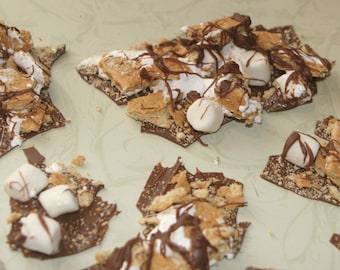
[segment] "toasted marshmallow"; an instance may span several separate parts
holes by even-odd
[[[77,198],[73,194],[68,185],[58,185],[40,193],[38,199],[49,216],[53,218],[63,214],[68,213],[74,212],[79,210],[79,206]]]
[[[20,201],[25,202],[36,196],[36,195],[48,185],[48,179],[45,173],[40,170],[32,165],[28,164],[24,164],[15,171],[5,180],[4,189],[7,194],[12,198]]]
[[[36,213],[30,213],[29,215],[20,219],[20,221],[22,224],[21,230],[21,234],[25,237],[25,241],[22,245],[26,248],[35,251],[49,255],[55,254],[59,252],[59,247],[62,236],[61,229],[59,223],[53,219],[45,216],[40,216]]]
[[[283,151],[282,156],[288,161],[300,167],[305,168],[311,166],[314,162],[320,147],[320,143],[313,137],[303,133],[294,131],[290,135],[287,139]]]
[[[223,121],[224,117],[224,113],[222,107],[218,104],[212,100],[208,99],[200,98],[195,101],[188,109],[187,114],[187,119],[191,125],[195,130],[208,133],[212,133],[217,131],[221,125]]]

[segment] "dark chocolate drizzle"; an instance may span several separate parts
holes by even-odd
[[[123,246],[119,248],[115,248],[105,263],[106,270],[107,269],[116,270],[120,270],[124,263],[125,261],[126,263],[126,269],[127,269],[131,266],[132,258],[132,249],[136,244],[141,243],[142,243],[142,239],[138,236],[135,236],[137,237],[131,239]]]
[[[277,46],[277,47],[271,50],[270,54],[272,63],[277,66],[285,70],[295,70],[300,72],[307,80],[311,80],[312,79],[312,75],[310,70],[298,53],[298,51],[296,48],[288,47]]]
[[[176,223],[172,224],[169,229],[163,233],[159,231],[152,235],[150,242],[150,248],[147,256],[148,260],[146,264],[146,269],[151,269],[152,259],[156,241],[159,240],[161,241],[160,249],[162,255],[166,257],[166,246],[170,247],[173,251],[177,252],[182,255],[183,259],[194,269],[209,269],[208,247],[215,249],[204,236],[199,226],[200,221],[199,218],[192,216],[184,212],[183,214],[179,215],[181,208],[178,208],[176,211],[178,217]],[[191,250],[187,250],[170,240],[170,235],[182,226],[188,226],[192,227],[190,231]]]

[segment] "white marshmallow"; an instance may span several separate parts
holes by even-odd
[[[240,70],[244,77],[249,78],[249,85],[254,86],[262,86],[266,85],[269,81],[271,76],[270,67],[268,57],[261,53],[251,50],[246,50],[243,54],[242,53],[236,61],[238,63]]]
[[[60,226],[58,222],[48,217],[44,216],[40,216],[35,213],[31,213],[27,216],[20,219],[21,224],[22,222],[21,233],[26,238],[23,244],[23,247],[35,251],[49,255],[55,254],[59,251],[59,247],[62,236],[61,230]]]
[[[180,211],[175,207],[170,207],[167,209],[158,213],[156,216],[159,221],[158,225],[147,235],[147,239],[151,239],[152,235],[158,232],[162,232],[163,233],[169,231],[170,227],[177,222],[179,215],[186,213],[192,216],[195,216],[196,208],[194,204],[191,203],[184,207],[181,207]],[[189,250],[191,246],[191,242],[189,238],[185,235],[183,225],[176,230],[171,233],[170,239],[178,245],[188,250]]]
[[[284,149],[285,159],[294,164],[298,166],[303,168],[307,167],[313,163],[315,159],[320,147],[320,143],[314,138],[306,134],[299,132],[293,132],[287,139]]]
[[[44,86],[45,82],[44,72],[36,63],[34,59],[30,53],[21,51],[15,52],[13,57],[16,64],[34,79],[37,83],[34,89],[34,91],[38,94],[40,94],[40,89]]]
[[[195,130],[203,132],[212,133],[217,131],[221,125],[223,121],[224,117],[224,113],[222,107],[217,103],[213,101],[208,99],[200,98],[195,101],[188,109],[187,114],[187,120]]]
[[[20,201],[25,202],[36,196],[36,195],[48,185],[48,180],[46,174],[36,167],[32,165],[28,164],[24,164],[15,171],[5,180],[4,189],[7,194],[12,198]]]
[[[262,86],[266,85],[269,81],[271,77],[271,70],[269,60],[267,56],[261,53],[254,50],[247,50],[243,48],[237,47],[232,41],[222,48],[222,52],[226,61],[235,61],[239,66],[241,72],[245,78],[249,79],[249,85],[254,86]]]
[[[311,91],[308,87],[306,88],[304,81],[304,79],[301,74],[295,73],[298,71],[287,71],[287,72],[274,80],[273,84],[276,88],[280,89],[282,93],[285,97],[290,99],[293,98],[299,98],[302,96],[307,96],[303,99],[307,100],[311,99],[312,95]],[[296,76],[295,80],[290,80],[291,75],[292,76]]]
[[[79,210],[79,206],[78,201],[70,189],[68,185],[58,185],[40,193],[38,199],[49,216],[53,218],[63,214],[68,213],[74,212]]]

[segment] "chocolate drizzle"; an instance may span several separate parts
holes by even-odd
[[[29,185],[26,181],[25,177],[23,175],[19,170],[18,172],[21,179],[22,179],[23,185],[20,182],[16,181],[11,181],[9,184],[9,188],[13,190],[14,188],[15,190],[15,186],[19,186],[19,191],[24,197],[29,198],[30,198],[30,194],[28,186]]]
[[[45,218],[41,215],[39,214],[37,215],[40,223],[45,231],[48,235],[50,239],[51,240],[52,240],[52,236],[47,223],[46,224]]]
[[[124,246],[119,248],[115,248],[105,263],[105,267],[108,269],[113,270],[120,270],[122,267],[125,262],[126,264],[126,269],[128,269],[131,265],[132,260],[133,256],[133,252],[132,250],[135,245],[142,244],[142,240],[138,235],[137,237],[130,239]]]
[[[311,80],[312,79],[312,75],[310,70],[298,53],[297,49],[290,47],[286,47],[278,46],[272,50],[270,54],[272,63],[276,66],[279,67],[284,70],[295,70],[300,72],[307,80]]]
[[[148,259],[146,265],[147,270],[151,269],[153,254],[155,250],[156,241],[160,241],[160,253],[165,257],[167,256],[166,253],[167,246],[175,252],[179,253],[184,259],[191,267],[193,269],[209,269],[209,264],[208,247],[215,249],[209,242],[205,237],[199,227],[200,220],[196,217],[190,215],[186,213],[182,213],[184,214],[178,215],[176,223],[172,224],[169,229],[163,233],[159,231],[152,235],[150,243],[150,248],[147,257]],[[191,249],[187,250],[171,240],[171,234],[181,227],[185,227],[186,226],[191,226],[189,238],[190,236]],[[177,213],[181,210],[179,209],[181,208],[177,209]]]
[[[160,164],[156,165],[152,171],[137,202],[137,207],[141,212],[146,226],[144,232],[133,238],[120,248],[115,248],[106,261],[86,268],[88,270],[120,269],[123,265],[127,268],[133,267],[147,270],[154,269],[165,269],[168,264],[172,266],[176,265],[180,268],[209,270],[211,264],[227,255],[236,256],[240,248],[248,227],[251,223],[245,222],[237,223],[237,217],[238,207],[246,205],[242,203],[228,204],[228,199],[218,193],[234,184],[244,186],[235,180],[226,177],[221,173],[215,172],[207,173],[197,170],[194,175],[187,171],[179,157],[173,167],[164,167]],[[157,196],[172,194],[176,197],[177,184],[183,181],[187,181],[191,188],[183,198],[178,200],[167,198],[163,200],[170,200],[172,205],[153,211],[148,208]],[[204,186],[209,194],[206,198],[196,197],[192,189],[199,189]],[[221,232],[225,227],[234,232],[225,234]],[[185,242],[181,243],[175,239],[184,237]],[[163,217],[170,214],[171,218],[165,217],[165,223],[161,223]],[[182,179],[178,182],[173,180],[177,175]],[[216,233],[205,233],[211,230]],[[243,194],[239,196],[243,201]]]
[[[303,44],[291,25],[281,26],[267,29],[261,25],[251,27],[251,20],[249,16],[235,13],[232,16],[185,27],[184,35],[180,35],[171,40],[166,40],[153,45],[142,44],[139,48],[144,48],[146,52],[132,60],[137,61],[139,57],[148,56],[154,61],[151,69],[145,66],[139,67],[140,80],[145,82],[144,89],[136,94],[128,96],[113,85],[111,81],[100,76],[99,66],[85,63],[80,65],[78,72],[86,81],[102,91],[119,105],[125,105],[132,99],[147,95],[153,91],[154,81],[163,81],[165,91],[170,100],[172,112],[167,116],[169,125],[165,128],[152,119],[160,119],[159,112],[150,112],[144,117],[140,117],[138,113],[128,115],[142,122],[141,132],[155,134],[171,141],[181,146],[186,147],[197,141],[205,145],[200,138],[205,133],[194,131],[186,119],[176,122],[173,112],[179,112],[185,116],[188,108],[194,100],[192,96],[186,95],[186,91],[200,91],[201,98],[212,89],[216,99],[229,113],[226,113],[223,124],[235,119],[250,126],[261,118],[262,108],[268,112],[288,110],[313,101],[311,97],[317,93],[316,80],[329,77],[332,66],[328,60],[319,56],[308,45]],[[237,64],[231,61],[231,55],[223,55],[227,49],[226,45],[232,43],[243,49],[252,51],[245,64],[249,67],[257,52],[266,56],[270,70],[265,71],[269,81],[256,77],[256,75],[247,77],[242,74]],[[193,75],[211,80],[211,84],[203,89],[187,89],[183,92],[179,89],[172,89],[171,80],[180,79],[182,74]],[[253,101],[259,103],[257,112],[251,112],[245,108],[246,101],[237,97],[242,92]],[[286,81],[286,88],[281,90],[275,83],[275,79],[288,71],[294,71]],[[307,92],[283,93],[290,88],[299,87],[301,84]],[[227,79],[219,81],[225,74],[232,74]],[[178,91],[179,95],[175,96],[174,91]],[[200,68],[202,72],[194,72]],[[241,113],[240,108],[247,111]],[[240,87],[239,91],[233,91]]]

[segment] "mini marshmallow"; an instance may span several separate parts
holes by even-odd
[[[21,230],[21,234],[25,237],[25,241],[22,245],[26,248],[35,251],[49,255],[55,254],[59,252],[59,247],[62,236],[60,225],[57,221],[48,217],[44,216],[40,216],[36,213],[30,213],[29,215],[20,219],[20,221],[22,224]]]
[[[36,167],[32,165],[27,163],[20,167],[15,171],[5,180],[4,189],[7,194],[12,198],[20,201],[25,202],[36,196],[36,195],[48,185],[48,179],[45,173]]]
[[[313,137],[303,133],[294,131],[290,135],[286,141],[283,151],[282,156],[288,161],[300,167],[305,168],[309,167],[313,164],[320,147],[320,143]]]
[[[194,101],[188,109],[187,112],[187,119],[191,125],[195,130],[208,133],[212,133],[217,131],[220,127],[223,121],[224,117],[224,113],[222,107],[217,103],[213,101],[208,99],[201,98]]]
[[[286,73],[280,76],[274,80],[273,84],[276,88],[280,89],[282,93],[285,97],[290,99],[295,98],[299,98],[302,96],[306,96],[305,100],[307,100],[311,99],[312,95],[311,90],[307,86],[305,80],[302,76],[298,71],[287,71]]]
[[[241,72],[243,76],[249,79],[249,85],[254,86],[262,86],[266,85],[269,81],[271,76],[269,60],[267,56],[259,52],[252,50],[246,50],[235,60],[238,64]]]
[[[254,50],[247,50],[243,48],[236,46],[232,41],[223,47],[222,52],[226,61],[235,61],[239,66],[241,72],[245,78],[249,79],[249,85],[254,86],[263,86],[267,84],[270,80],[271,76],[271,70],[269,60],[266,55],[261,53]]]
[[[68,213],[74,212],[79,210],[79,206],[78,201],[70,189],[68,185],[58,185],[40,193],[38,199],[41,204],[49,216],[53,218],[63,214]]]

